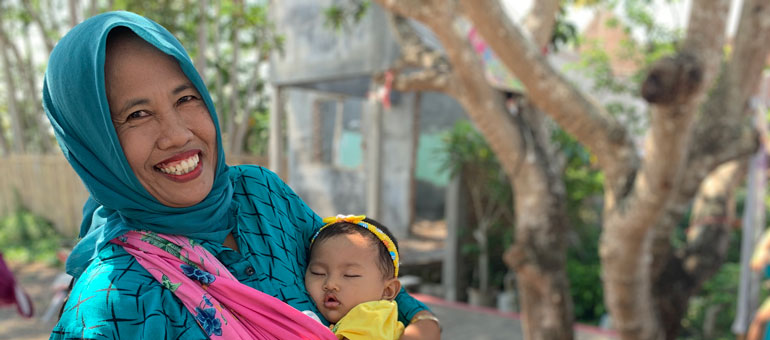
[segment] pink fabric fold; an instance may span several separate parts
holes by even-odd
[[[142,231],[132,231],[111,241],[122,246],[154,277],[167,289],[171,290],[184,304],[204,331],[212,339],[337,339],[333,333],[323,325],[278,299],[243,284],[238,281],[216,257],[194,241],[186,237],[173,235],[165,235]]]

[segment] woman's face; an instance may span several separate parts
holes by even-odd
[[[124,153],[135,175],[146,190],[162,204],[172,207],[184,207],[191,206],[203,200],[211,190],[214,179],[217,159],[216,130],[207,108],[198,91],[185,75],[174,58],[163,53],[134,35],[115,38],[109,42],[106,55],[105,66],[106,91],[112,120]]]

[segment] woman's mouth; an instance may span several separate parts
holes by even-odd
[[[202,172],[200,150],[193,150],[175,156],[155,165],[155,169],[164,174],[169,178],[176,181],[187,181],[196,178]]]
[[[190,157],[182,160],[156,165],[156,168],[162,172],[168,174],[179,175],[183,175],[188,173],[194,170],[198,165],[200,161],[199,155],[197,153]]]

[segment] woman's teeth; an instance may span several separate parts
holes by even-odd
[[[182,175],[186,174],[190,172],[196,168],[199,162],[199,155],[195,153],[195,155],[174,165],[168,165],[158,166],[158,169],[162,172],[168,174],[178,175]]]

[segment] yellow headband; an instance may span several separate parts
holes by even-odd
[[[345,222],[358,225],[372,232],[384,244],[388,251],[392,260],[395,269],[394,276],[398,278],[399,266],[399,257],[397,249],[391,238],[380,229],[371,224],[364,221],[367,216],[361,215],[357,216],[351,215],[338,215],[336,216],[328,217],[323,219],[324,226],[321,227],[314,235],[311,239],[310,245],[312,246],[313,243],[321,231],[333,224],[340,222]]]

